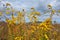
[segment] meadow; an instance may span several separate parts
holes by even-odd
[[[12,8],[14,7],[8,8],[8,6],[12,6],[8,3],[7,2],[6,7],[7,5],[6,12],[5,11],[6,15],[7,15],[11,14],[9,13],[12,12],[11,15],[11,19],[7,18],[3,13],[4,12],[0,11],[0,16],[4,16],[5,17],[5,21],[4,22],[0,21],[0,40],[60,40],[60,24],[56,23],[56,22],[55,20],[53,25],[52,20],[52,16],[56,13],[54,12],[59,12],[60,14],[60,10],[54,10],[50,4],[46,6],[48,6],[48,10],[50,10],[43,13],[45,14],[45,13],[50,11],[50,13],[51,13],[49,18],[45,18],[47,19],[42,22],[39,22],[38,19],[39,16],[41,16],[40,12],[36,11],[34,7],[31,8],[31,11],[29,15],[26,16],[30,19],[30,22],[26,23],[25,20],[25,12],[26,14],[25,9],[22,9],[22,11],[18,11],[16,12],[17,16],[15,18],[14,14],[15,10]],[[10,10],[10,12],[8,11]],[[57,13],[57,15],[58,15],[58,14]],[[0,18],[0,20],[1,20],[1,19]]]

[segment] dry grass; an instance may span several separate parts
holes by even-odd
[[[19,37],[22,37],[22,40],[39,40],[39,38],[42,34],[40,35],[40,33],[42,33],[42,32],[39,32],[41,29],[40,28],[38,29],[39,23],[36,23],[36,25],[34,25],[33,23],[26,23],[26,24],[20,25],[19,23],[17,26],[16,24],[10,25],[10,32],[8,26],[7,26],[8,24],[4,22],[0,22],[0,38],[4,40],[15,40],[14,38],[16,38],[16,40],[20,40],[20,39],[18,39]],[[48,32],[49,39],[46,39],[46,40],[51,40],[51,39],[54,39],[54,40],[60,40],[60,24],[53,24],[54,29],[52,29],[51,31],[46,31],[46,32]],[[45,31],[43,31],[43,33],[45,33]],[[41,39],[41,40],[45,40],[45,39]],[[37,29],[34,29],[34,27]],[[51,33],[50,35],[49,33]],[[55,33],[57,33],[57,34],[55,34]],[[33,27],[33,26],[35,26]],[[54,33],[54,32],[56,32]],[[56,35],[54,36],[54,35]],[[32,27],[31,26],[32,26]],[[10,33],[10,34],[9,34]],[[54,33],[54,34],[53,33]],[[43,35],[44,36],[44,35]],[[17,38],[16,37],[17,37]],[[32,39],[31,39],[32,38]]]

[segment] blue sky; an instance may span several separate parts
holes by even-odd
[[[42,13],[46,10],[48,10],[47,5],[50,4],[52,5],[53,9],[60,10],[60,0],[1,0],[2,2],[0,4],[0,10],[4,9],[5,8],[1,5],[6,3],[7,3],[7,2],[11,4],[13,8],[14,7],[16,10],[20,10],[24,8],[26,11],[29,11],[31,7],[33,7],[38,11]],[[60,22],[60,17],[55,15],[53,17],[54,19],[52,20],[55,20],[59,22]],[[47,16],[42,16],[45,17],[41,19],[46,19],[44,18],[49,16]],[[26,20],[29,21],[27,17],[26,16]],[[41,17],[40,16],[40,18],[41,18]]]
[[[32,7],[34,7],[38,10],[42,10],[40,11],[44,10],[43,11],[47,9],[47,5],[50,4],[54,7],[52,8],[59,9],[60,9],[59,6],[60,8],[60,0],[2,0],[3,3],[9,2],[13,7],[19,10],[22,8],[25,8],[27,10]]]

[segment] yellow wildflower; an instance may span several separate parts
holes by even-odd
[[[8,12],[6,12],[6,14],[11,14]]]
[[[15,37],[15,40],[20,40],[24,37]]]
[[[53,14],[57,11],[54,10],[52,10],[52,14]]]
[[[46,33],[45,35],[44,35],[47,40],[49,40],[48,36],[47,35]]]
[[[40,12],[36,12],[35,11],[36,15],[40,15]]]
[[[2,16],[2,12],[0,12],[0,16]]]
[[[58,32],[54,31],[53,34],[56,35],[57,33]]]
[[[57,11],[60,13],[60,10]]]
[[[33,32],[35,31],[31,29],[32,34]]]
[[[30,26],[35,30],[36,30],[36,27],[34,26]]]
[[[37,29],[39,29],[39,26],[37,26]]]

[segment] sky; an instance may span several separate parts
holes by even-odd
[[[4,4],[8,2],[9,3],[15,8],[18,10],[23,9],[21,8],[25,8],[27,10],[32,7],[34,7],[38,10],[39,10],[43,11],[47,9],[47,5],[50,4],[54,7],[52,8],[58,9],[56,10],[60,9],[59,6],[60,8],[60,0],[2,0],[2,4],[3,2]]]
[[[10,3],[12,6],[13,7],[17,10],[22,10],[23,8],[27,11],[29,11],[31,7],[33,7],[38,11],[42,13],[47,10],[48,10],[47,5],[50,4],[52,5],[53,9],[58,10],[60,10],[60,0],[0,0],[1,1],[0,4],[0,10],[4,10],[4,7],[2,5],[6,3]],[[60,17],[55,15],[53,16],[53,20],[55,20],[59,22],[60,22]],[[49,16],[42,16],[44,17],[41,19],[42,15],[41,17],[39,17],[42,21],[43,20],[47,17]],[[29,21],[29,20],[26,16],[26,20]],[[47,13],[46,15],[48,15]]]

